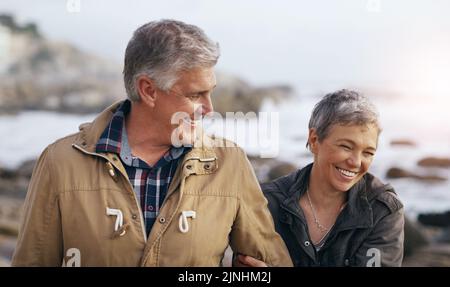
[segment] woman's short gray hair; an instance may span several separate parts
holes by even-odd
[[[146,75],[154,81],[157,87],[165,91],[169,90],[177,80],[179,72],[200,67],[212,67],[216,64],[220,54],[220,50],[218,44],[209,39],[203,31],[196,26],[173,20],[162,20],[150,22],[138,28],[134,33],[126,48],[123,73],[125,86],[129,100],[138,101],[140,98],[137,92],[136,79],[141,75]]]
[[[330,130],[333,125],[363,125],[374,124],[377,128],[379,133],[381,132],[381,128],[379,124],[378,116],[378,112],[374,105],[364,96],[355,91],[343,89],[326,95],[322,100],[315,105],[309,123],[309,129],[314,128],[320,141],[327,137]],[[309,147],[309,141],[305,146]]]

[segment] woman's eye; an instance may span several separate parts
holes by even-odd
[[[350,150],[352,149],[348,146],[346,145],[342,145],[340,146],[346,150]]]
[[[365,152],[363,153],[367,156],[373,157],[375,154],[371,152]]]

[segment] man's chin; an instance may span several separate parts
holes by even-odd
[[[172,134],[171,141],[172,139],[172,145],[176,146],[177,147],[183,146],[190,147],[194,146],[202,137],[203,135],[203,130],[200,125],[195,124],[193,125],[189,124],[189,126],[183,125],[182,127],[180,126],[175,129],[174,130]]]

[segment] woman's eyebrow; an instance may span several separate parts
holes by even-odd
[[[352,145],[357,146],[356,142],[353,141],[353,140],[345,138],[340,138],[342,139],[337,139],[338,143],[340,141],[344,141],[350,143]],[[364,149],[369,149],[374,151],[378,150],[374,147],[370,146],[369,146]]]

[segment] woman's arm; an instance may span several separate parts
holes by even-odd
[[[377,222],[375,227],[368,237],[357,251],[351,263],[354,266],[379,267],[400,267],[403,259],[404,227],[404,211],[402,207],[401,209],[387,215]]]

